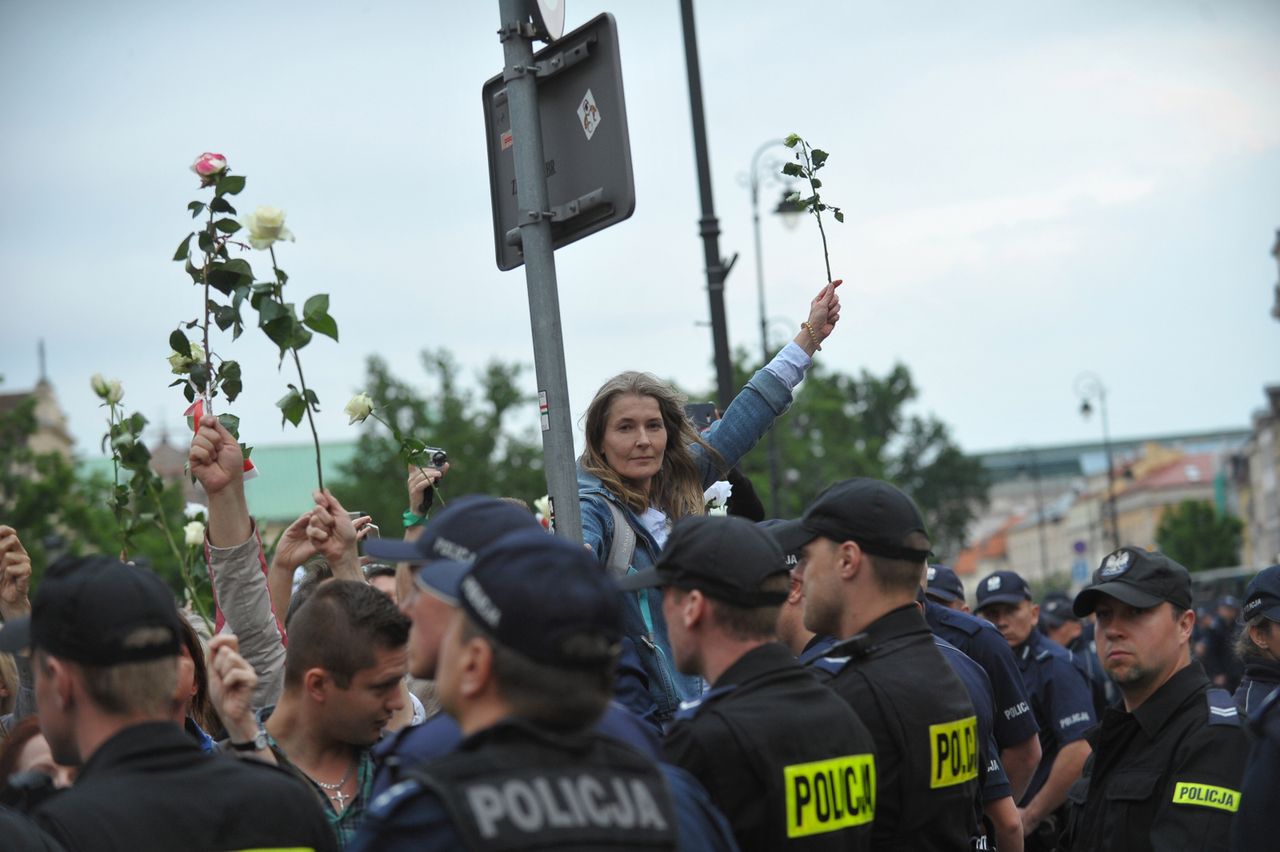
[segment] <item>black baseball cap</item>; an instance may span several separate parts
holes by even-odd
[[[179,655],[181,639],[180,618],[172,592],[154,573],[107,556],[63,557],[48,568],[36,591],[30,616],[11,620],[0,631],[0,651],[12,653],[35,647],[57,657],[85,665],[109,666]],[[157,628],[141,638],[134,633],[141,628]]]
[[[1260,571],[1249,583],[1245,595],[1245,602],[1239,618],[1243,622],[1261,614],[1271,621],[1280,622],[1280,565],[1274,565]]]
[[[618,588],[627,591],[658,586],[672,586],[683,589],[698,589],[711,598],[742,607],[780,605],[786,598],[787,592],[761,592],[759,586],[767,578],[789,572],[783,552],[770,534],[744,519],[731,516],[691,516],[676,523],[654,568],[628,575],[618,581]]]
[[[542,529],[533,514],[527,509],[513,502],[483,495],[469,495],[451,500],[447,506],[428,521],[418,539],[412,542],[392,539],[367,539],[364,544],[365,554],[379,560],[422,565],[441,560],[470,563],[481,548],[507,532],[523,528]]]
[[[867,553],[888,558],[923,562],[931,556],[931,551],[906,547],[903,543],[910,534],[918,532],[929,536],[922,514],[911,498],[890,483],[866,477],[858,477],[835,483],[822,492],[806,510],[801,519],[773,532],[784,551],[797,551],[810,541],[821,536],[840,542],[853,540]]]
[[[1040,622],[1046,627],[1051,629],[1059,627],[1066,622],[1078,620],[1072,609],[1072,598],[1066,592],[1058,591],[1049,591],[1043,598],[1040,604]]]
[[[976,594],[976,609],[980,611],[984,607],[998,603],[1014,604],[1033,599],[1030,590],[1024,579],[1014,571],[996,571],[983,578],[978,584]]]
[[[535,661],[559,667],[591,667],[607,664],[616,657],[622,637],[622,618],[619,591],[588,550],[561,537],[549,535],[536,521],[532,528],[513,531],[478,549],[473,562],[439,561],[418,574],[418,582],[461,609],[499,644]]]
[[[1098,595],[1108,595],[1134,607],[1147,608],[1167,601],[1182,611],[1192,607],[1191,583],[1190,576],[1186,568],[1163,554],[1132,547],[1123,547],[1105,557],[1092,577],[1091,583],[1076,596],[1073,605],[1074,614],[1081,617],[1091,614],[1096,607]]]
[[[929,565],[926,569],[926,595],[947,602],[964,600],[965,596],[963,585],[953,569],[944,565]]]
[[[793,525],[799,522],[779,519],[769,519],[755,523],[757,528],[766,532],[778,543],[783,553],[784,563],[787,571],[796,568],[799,562],[801,548],[790,550],[783,548],[777,537],[776,533],[780,531],[784,533]]]

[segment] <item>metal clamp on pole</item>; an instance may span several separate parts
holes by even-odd
[[[607,204],[604,199],[604,189],[601,187],[563,204],[553,206],[549,211],[520,210],[517,217],[521,223],[519,227],[508,230],[505,235],[505,240],[508,245],[517,246],[521,244],[520,232],[523,227],[546,219],[554,223],[563,223]]]

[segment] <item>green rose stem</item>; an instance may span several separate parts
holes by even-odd
[[[314,422],[311,403],[296,346],[289,346],[296,367],[308,421],[312,434],[315,453],[317,477],[319,488],[323,493],[324,489],[318,434]],[[280,306],[284,306],[282,293],[283,283],[282,272],[278,267],[274,251],[274,244],[268,247],[277,284],[272,292]]]
[[[411,464],[425,475],[426,472],[422,465],[412,461],[415,455],[420,452],[424,445],[415,439],[406,439],[396,427],[379,416],[371,409],[368,415],[386,427],[400,445],[401,456],[406,464]],[[438,483],[431,486],[437,496],[440,500],[441,506],[447,505],[441,489]],[[416,513],[418,508],[411,505],[410,510]]]
[[[154,505],[156,512],[156,524],[161,530],[178,565],[186,593],[193,607],[208,629],[213,630],[213,623],[198,596],[189,557],[178,545],[169,526],[165,521],[163,504],[159,493],[155,490],[154,481],[147,480],[147,493]]]
[[[824,166],[829,156],[827,152],[820,149],[812,148],[807,141],[793,133],[788,135],[784,141],[787,148],[798,149],[795,158],[804,162],[785,163],[781,173],[789,177],[799,177],[808,181],[811,193],[808,198],[801,198],[797,191],[788,196],[789,201],[814,214],[817,220],[823,247],[824,260],[829,286],[832,282],[828,245],[822,220],[822,212],[829,209],[837,222],[843,223],[844,217],[841,209],[823,202],[818,191],[822,186],[822,182],[815,174]]]
[[[124,506],[120,502],[120,488],[119,453],[114,443],[116,422],[116,404],[109,402],[108,407],[109,414],[108,419],[109,427],[108,440],[111,441],[113,470],[113,482],[114,486],[112,504],[120,540],[120,561],[126,561],[128,557],[128,542],[123,515]]]
[[[205,359],[205,383],[201,393],[204,403],[204,414],[213,414],[212,409],[210,387],[214,374],[212,368],[212,350],[209,337],[210,314],[211,308],[209,273],[209,267],[216,257],[212,252],[206,252],[204,263],[202,267],[202,281],[204,290],[203,311],[203,343]],[[214,225],[214,212],[211,204],[208,209],[208,222],[205,230],[214,241],[214,245],[218,246],[216,229]]]

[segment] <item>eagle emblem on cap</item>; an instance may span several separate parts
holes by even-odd
[[[932,582],[936,577],[937,572],[935,567],[929,566],[926,573],[927,581]]]
[[[1132,561],[1132,556],[1127,550],[1119,550],[1106,557],[1099,573],[1101,579],[1110,579],[1121,575],[1129,569]]]
[[[998,576],[993,576],[987,580],[987,591],[998,591],[1001,587],[1001,582],[1002,578]]]

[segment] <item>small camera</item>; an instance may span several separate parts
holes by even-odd
[[[442,469],[447,462],[448,458],[446,451],[440,448],[432,447],[425,447],[415,455],[415,459],[428,466],[438,469]]]

